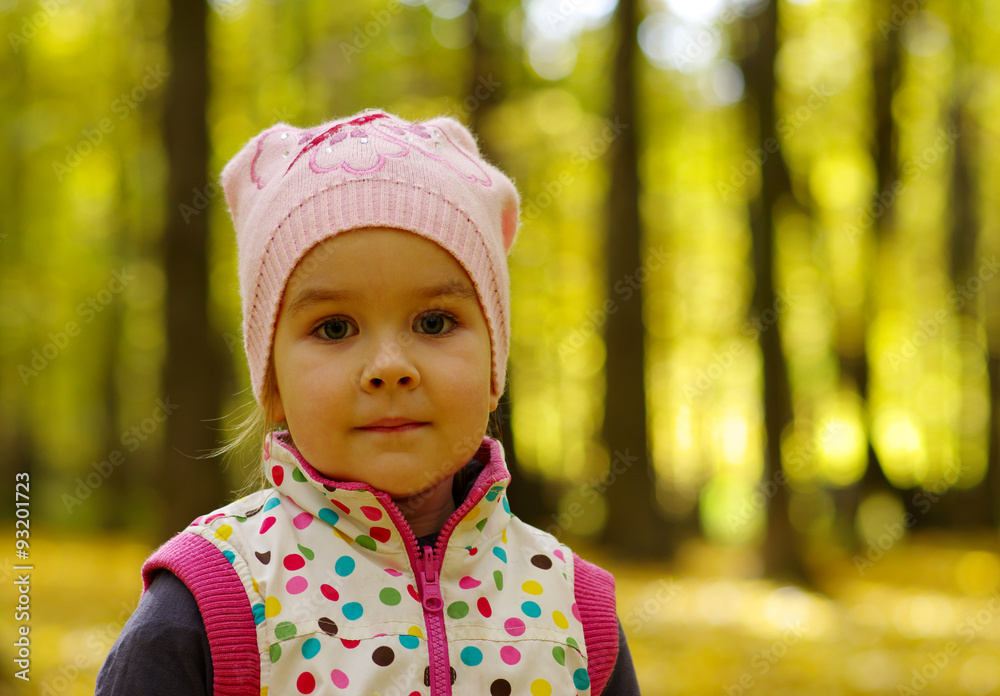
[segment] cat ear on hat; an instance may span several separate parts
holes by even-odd
[[[231,217],[238,228],[239,223],[248,207],[243,205],[246,201],[247,186],[250,182],[249,174],[250,164],[256,150],[256,137],[245,145],[224,167],[220,177]]]
[[[517,235],[519,227],[519,207],[518,198],[515,190],[513,196],[508,196],[504,203],[501,219],[502,232],[505,251],[509,252]]]
[[[254,195],[263,188],[274,178],[281,175],[297,151],[296,145],[299,140],[299,129],[283,123],[279,123],[251,139],[227,164],[222,170],[221,178],[229,209],[234,221],[237,225],[243,214],[250,209]]]
[[[423,123],[423,125],[438,128],[443,131],[454,144],[464,150],[469,154],[476,157],[480,156],[479,150],[475,138],[471,132],[457,120],[451,117],[439,117]]]
[[[494,173],[489,176],[501,190],[502,202],[501,223],[504,247],[505,251],[509,251],[516,237],[519,226],[519,197],[516,189],[512,182],[501,172],[491,167],[487,168]],[[482,157],[474,135],[458,121],[451,117],[440,117],[428,121],[423,125],[440,128],[453,144],[465,151],[467,155],[482,162]]]

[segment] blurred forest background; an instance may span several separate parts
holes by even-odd
[[[0,693],[91,694],[97,668],[137,600],[141,558],[190,519],[232,498],[258,463],[253,447],[222,463],[199,457],[220,444],[251,400],[241,337],[233,234],[217,178],[222,166],[251,136],[280,120],[306,127],[374,105],[413,119],[451,113],[477,131],[483,151],[516,179],[523,198],[521,234],[512,252],[513,338],[508,391],[497,418],[513,468],[515,513],[585,549],[617,573],[622,617],[645,694],[1000,694],[1000,205],[1000,3],[989,0],[479,0],[0,0],[0,449],[9,545],[0,574]],[[12,677],[15,474],[30,474],[33,668],[30,686]]]

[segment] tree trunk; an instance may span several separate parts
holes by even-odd
[[[881,32],[872,34],[872,65],[873,99],[875,130],[871,148],[877,174],[876,188],[873,200],[885,211],[871,224],[870,235],[872,266],[877,270],[885,241],[893,234],[894,212],[892,205],[883,205],[879,199],[880,194],[890,191],[899,178],[897,159],[898,132],[892,112],[892,100],[899,84],[899,31],[894,30],[885,34]],[[856,538],[854,523],[859,505],[864,498],[877,493],[897,495],[896,491],[886,477],[872,443],[871,395],[868,359],[865,349],[866,341],[863,333],[852,350],[839,346],[841,375],[852,382],[863,400],[867,421],[867,463],[865,472],[860,483],[844,495],[845,503],[838,506],[838,516],[846,527],[856,548],[868,542]],[[877,309],[877,278],[869,273],[869,281],[865,291],[865,329],[874,320]],[[889,26],[891,7],[875,2],[874,7],[873,26]],[[864,244],[863,230],[857,230],[856,244]]]
[[[774,254],[773,245],[774,211],[778,203],[793,205],[789,174],[781,149],[761,164],[761,187],[759,195],[751,204],[751,226],[755,283],[751,309],[758,318],[766,311],[775,311],[777,297],[773,279]],[[764,423],[766,436],[764,477],[766,481],[778,481],[781,468],[781,436],[792,417],[787,371],[782,346],[780,321],[758,334],[763,360]],[[747,56],[745,67],[746,84],[757,106],[759,142],[764,151],[770,151],[768,144],[778,142],[775,113],[775,80],[774,67],[777,50],[778,15],[776,2],[772,0],[762,12],[750,21],[754,23],[758,40],[757,48]],[[778,485],[768,503],[764,564],[768,576],[803,582],[806,577],[799,555],[797,539],[788,516],[789,494],[787,485]]]
[[[206,421],[219,417],[221,409],[219,355],[221,338],[210,334],[208,311],[208,214],[183,217],[182,206],[189,206],[196,193],[207,191],[208,136],[205,120],[208,91],[206,22],[207,4],[202,0],[172,0],[167,40],[172,69],[167,88],[164,130],[169,171],[167,197],[169,218],[163,238],[163,253],[166,282],[166,324],[167,346],[161,408],[165,414],[166,449],[156,481],[165,507],[162,518],[167,534],[180,529],[198,515],[211,511],[226,500],[223,473],[215,462],[197,458],[218,445],[216,437]]]
[[[997,340],[989,341],[990,349],[988,360],[988,372],[990,383],[990,401],[989,450],[986,475],[985,480],[980,484],[989,502],[990,522],[994,530],[1000,526],[1000,330],[990,330],[989,335]]]
[[[604,543],[621,555],[636,558],[660,558],[672,551],[670,536],[655,500],[656,478],[648,446],[645,382],[645,339],[642,292],[638,292],[626,302],[612,299],[618,310],[609,314],[605,326],[606,364],[606,397],[602,436],[608,451],[611,474],[607,491],[608,519],[603,532]],[[612,110],[610,118],[615,136],[609,147],[610,167],[607,252],[608,292],[623,278],[631,277],[644,265],[641,257],[642,237],[639,203],[638,129],[636,35],[639,22],[637,0],[619,0],[615,15],[618,43],[614,60]]]
[[[950,278],[954,288],[968,287],[970,279],[976,276],[980,224],[977,208],[978,203],[973,158],[979,147],[979,140],[970,116],[963,106],[968,97],[959,88],[954,96],[950,116],[952,132],[957,134],[952,162],[951,195],[952,232],[951,241]],[[949,520],[952,525],[967,527],[986,527],[995,523],[995,501],[988,480],[970,490],[952,490],[949,495]],[[967,301],[958,309],[958,318],[966,320],[960,327],[959,340],[964,343],[975,345],[978,341],[972,326],[979,324],[977,301]],[[981,356],[985,367],[989,359],[988,353]],[[978,369],[981,365],[971,365],[971,369]],[[997,391],[992,387],[991,394]],[[987,477],[991,475],[988,468]]]
[[[106,308],[108,345],[106,352],[102,357],[101,373],[103,403],[101,425],[103,441],[100,451],[109,453],[121,448],[119,421],[120,401],[116,373],[120,358],[120,338],[123,332],[123,319],[120,303],[115,302]],[[128,483],[131,478],[132,468],[126,465],[120,468],[109,477],[102,487],[107,490],[100,491],[107,504],[101,506],[98,515],[102,528],[124,531],[128,525],[128,509],[120,502],[131,499]]]

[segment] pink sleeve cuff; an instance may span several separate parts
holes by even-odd
[[[189,589],[195,597],[203,619],[208,637],[213,666],[213,686],[215,696],[260,696],[260,663],[254,619],[247,594],[237,573],[225,555],[211,542],[193,533],[182,532],[161,546],[145,563],[142,570],[144,588],[148,588],[158,570],[165,569],[177,576]]]
[[[586,561],[574,554],[575,584],[575,595],[584,628],[584,635],[588,660],[588,674],[590,678],[592,696],[600,696],[613,671],[617,659],[619,634],[615,598],[615,586],[613,576],[603,569]]]

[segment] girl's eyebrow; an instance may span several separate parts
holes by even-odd
[[[294,316],[301,312],[309,306],[314,304],[326,302],[356,302],[360,300],[360,295],[352,291],[321,288],[307,288],[298,294],[288,307],[288,312],[289,316]]]
[[[311,305],[326,302],[360,302],[362,297],[359,293],[348,290],[341,290],[326,288],[307,288],[298,294],[288,307],[288,316],[295,316]],[[468,282],[462,280],[455,279],[439,284],[425,287],[415,290],[414,295],[423,299],[433,299],[446,296],[450,296],[465,300],[472,299],[477,299],[477,294]]]
[[[462,299],[477,299],[477,294],[473,287],[466,281],[457,279],[453,279],[443,283],[423,288],[417,291],[416,294],[421,297],[427,299],[432,299],[444,296],[452,296]]]

